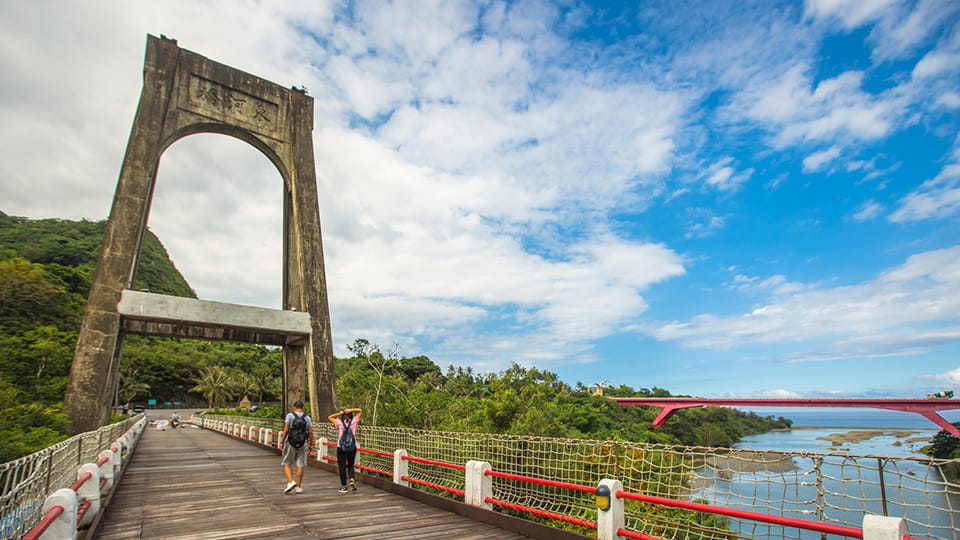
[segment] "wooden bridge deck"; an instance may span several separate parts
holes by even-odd
[[[453,538],[466,540],[483,539],[520,539],[528,537],[362,483],[357,492],[338,494],[338,474],[316,467],[308,467],[305,473],[302,494],[283,494],[285,480],[277,452],[251,445],[216,432],[190,427],[162,432],[150,427],[144,433],[111,499],[87,536],[104,540],[135,539],[226,539],[245,538],[298,539],[418,539]]]

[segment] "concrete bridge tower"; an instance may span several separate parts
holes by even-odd
[[[335,402],[332,343],[321,234],[312,136],[314,100],[301,90],[286,88],[180,48],[175,40],[148,35],[141,94],[92,283],[64,402],[73,434],[91,430],[108,423],[124,335],[132,334],[258,343],[283,347],[283,403],[286,411],[297,398],[309,401],[313,418],[321,418],[333,411]],[[195,133],[219,133],[237,138],[260,150],[277,168],[283,181],[283,309],[277,310],[166,296],[132,290],[161,154],[175,141]]]

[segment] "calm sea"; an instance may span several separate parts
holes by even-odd
[[[841,448],[844,452],[856,455],[912,456],[921,455],[920,448],[926,444],[914,439],[932,438],[941,428],[918,414],[874,409],[844,408],[831,409],[811,408],[760,408],[751,410],[761,416],[787,417],[794,421],[794,429],[787,431],[777,431],[744,438],[736,447],[761,450],[832,452],[837,450],[826,437],[831,434],[860,429],[907,429],[915,433],[904,439],[898,439],[892,436],[877,436],[859,443],[846,444]],[[942,411],[940,415],[951,422],[960,421],[960,411]]]

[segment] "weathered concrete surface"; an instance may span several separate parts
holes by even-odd
[[[86,309],[65,398],[65,405],[74,433],[92,430],[107,423],[124,332],[149,333],[155,329],[158,335],[190,335],[198,327],[191,324],[169,325],[122,318],[119,307],[125,291],[132,288],[142,239],[145,230],[160,156],[166,148],[184,136],[205,132],[220,133],[243,140],[261,151],[278,169],[285,185],[284,204],[283,309],[310,314],[311,333],[305,343],[284,343],[284,403],[287,408],[294,400],[309,398],[313,417],[324,417],[335,409],[332,343],[312,143],[313,99],[301,91],[288,89],[180,48],[174,40],[148,35],[140,101],[131,132]],[[244,336],[256,337],[256,330]],[[220,338],[229,339],[228,330]]]
[[[248,329],[291,336],[306,337],[311,333],[310,317],[308,313],[273,309],[170,296],[131,290],[123,290],[118,309],[119,314],[126,320],[138,320],[150,322],[176,322]]]

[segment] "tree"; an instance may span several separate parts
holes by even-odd
[[[264,396],[278,396],[281,392],[281,381],[279,377],[264,369],[260,369],[255,371],[252,376],[254,383],[254,389],[258,404],[262,404]]]
[[[370,425],[378,425],[378,417],[381,394],[383,390],[386,375],[399,365],[396,357],[400,347],[396,342],[392,351],[385,358],[381,353],[378,346],[365,339],[356,339],[354,343],[346,347],[365,363],[375,372],[373,409]]]
[[[138,396],[148,394],[150,390],[150,385],[143,381],[140,377],[139,371],[136,368],[122,369],[119,374],[117,395],[121,404],[129,404],[135,400]]]
[[[202,372],[200,376],[196,381],[198,383],[188,391],[193,392],[198,392],[207,400],[208,408],[218,407],[222,407],[225,400],[234,397],[234,386],[223,366],[216,365],[206,367]]]
[[[960,446],[960,439],[945,430],[940,430],[934,436],[929,452],[933,457],[941,459],[949,459],[955,457],[954,453]],[[952,424],[960,428],[960,422]]]
[[[82,310],[66,291],[64,287],[50,283],[47,279],[42,265],[32,264],[24,259],[17,258],[7,261],[0,261],[0,332],[15,335],[41,325],[55,326],[65,330],[78,327]]]

